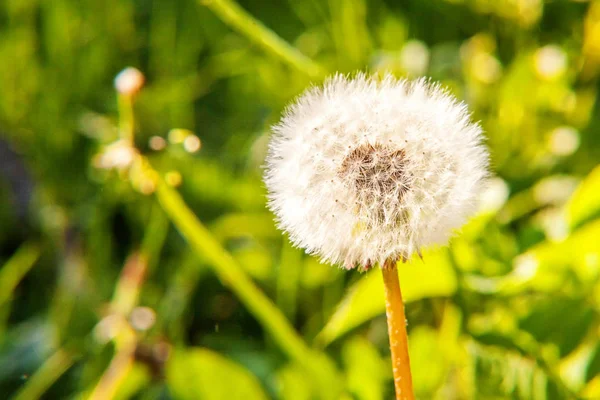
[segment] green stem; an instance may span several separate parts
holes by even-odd
[[[158,204],[154,203],[150,212],[148,226],[143,238],[141,246],[141,253],[145,255],[147,259],[147,267],[148,273],[153,272],[159,260],[161,252],[164,246],[167,236],[169,228],[169,221],[161,207]]]
[[[147,269],[148,257],[142,251],[134,251],[127,259],[117,283],[111,306],[112,310],[123,316],[127,316],[131,312],[138,302],[138,298],[145,276]]]
[[[226,23],[259,45],[264,49],[300,71],[305,73],[312,78],[318,79],[322,78],[326,75],[326,71],[319,65],[292,46],[275,33],[253,17],[233,1],[227,0],[204,0],[203,3],[215,13],[220,18]]]
[[[0,270],[0,307],[9,300],[14,290],[20,281],[35,264],[40,255],[40,249],[37,244],[27,243],[22,245],[12,257],[4,264]]]
[[[133,99],[131,95],[123,94],[118,93],[118,97],[119,121],[119,133],[120,139],[128,141],[130,145],[134,146],[134,122],[133,103]]]
[[[62,349],[59,349],[43,364],[27,382],[23,388],[13,397],[13,400],[31,400],[38,399],[69,369],[74,362],[74,358],[69,353]]]
[[[157,199],[165,213],[199,256],[205,258],[222,283],[230,288],[270,334],[281,349],[293,360],[305,369],[324,398],[329,399],[339,398],[339,386],[335,367],[329,358],[310,349],[289,323],[282,313],[245,273],[233,258],[220,244],[187,206],[177,191],[164,182],[145,157],[138,156],[136,165],[129,174],[133,184],[137,174],[155,183]],[[252,37],[266,36],[262,43],[295,65],[307,67],[315,73],[313,64],[271,32],[254,20],[235,4],[225,0],[218,0],[208,5],[217,10],[230,21]],[[134,141],[134,119],[132,98],[119,95],[119,104],[121,139],[129,140],[133,147]]]
[[[159,202],[168,216],[196,253],[205,259],[222,283],[230,288],[258,321],[273,338],[276,343],[290,358],[301,366],[312,380],[321,398],[328,399],[338,399],[341,391],[338,374],[332,362],[323,354],[315,352],[306,344],[289,323],[282,313],[245,273],[233,258],[220,244],[187,206],[177,191],[157,177],[156,181],[157,187],[156,194]]]
[[[201,223],[187,206],[177,192],[159,179],[156,193],[160,204],[175,225],[196,252],[207,260],[223,284],[230,288],[269,332],[284,351],[293,359],[305,364],[310,350],[285,318],[281,312],[249,278],[233,258]]]

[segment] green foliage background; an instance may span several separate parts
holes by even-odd
[[[228,0],[6,0],[0,4],[0,295],[0,397],[24,399],[390,399],[393,389],[379,271],[361,274],[324,265],[293,248],[275,228],[266,207],[261,171],[270,125],[277,121],[285,105],[308,86],[334,72],[391,71],[398,76],[431,76],[467,102],[486,130],[495,175],[480,212],[445,249],[430,249],[423,258],[400,266],[400,278],[406,300],[415,388],[420,399],[600,399],[600,166],[600,114],[597,100],[600,65],[600,2],[523,0],[335,0],[241,1],[239,5]],[[118,171],[97,168],[127,125],[130,108],[113,90],[114,75],[130,64],[146,74],[146,86],[134,99],[136,157],[131,168]],[[180,141],[192,132],[202,140],[202,149],[193,153]]]

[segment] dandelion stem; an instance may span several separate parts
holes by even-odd
[[[386,262],[382,269],[385,290],[386,302],[386,310],[390,347],[392,360],[395,389],[397,400],[414,400],[411,375],[406,326],[406,320],[396,264],[395,262]]]

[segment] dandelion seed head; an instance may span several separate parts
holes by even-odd
[[[275,214],[279,227],[287,232],[295,245],[321,257],[322,261],[342,265],[347,268],[383,264],[387,260],[406,259],[423,247],[446,243],[453,231],[461,226],[477,206],[477,197],[487,174],[488,154],[481,144],[482,132],[478,124],[472,123],[465,105],[457,101],[438,86],[423,79],[411,82],[397,79],[389,75],[380,81],[360,73],[353,79],[338,74],[324,83],[323,87],[309,89],[288,108],[280,122],[274,126],[266,162],[265,182],[269,193],[269,206]]]

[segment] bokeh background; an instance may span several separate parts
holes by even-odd
[[[400,266],[400,278],[406,300],[414,383],[419,399],[600,399],[600,166],[600,108],[597,101],[600,66],[600,1],[484,0],[246,0],[235,3],[230,0],[4,0],[0,8],[0,398],[35,399],[391,399],[393,391],[380,272],[362,274],[325,265],[297,250],[276,230],[266,206],[261,170],[271,125],[278,120],[286,104],[307,87],[334,72],[389,71],[400,77],[431,76],[471,106],[474,119],[482,122],[492,156],[493,178],[481,199],[480,211],[447,248],[427,250],[425,257]],[[134,66],[145,74],[145,87],[134,95],[116,93],[112,80],[126,66]]]

